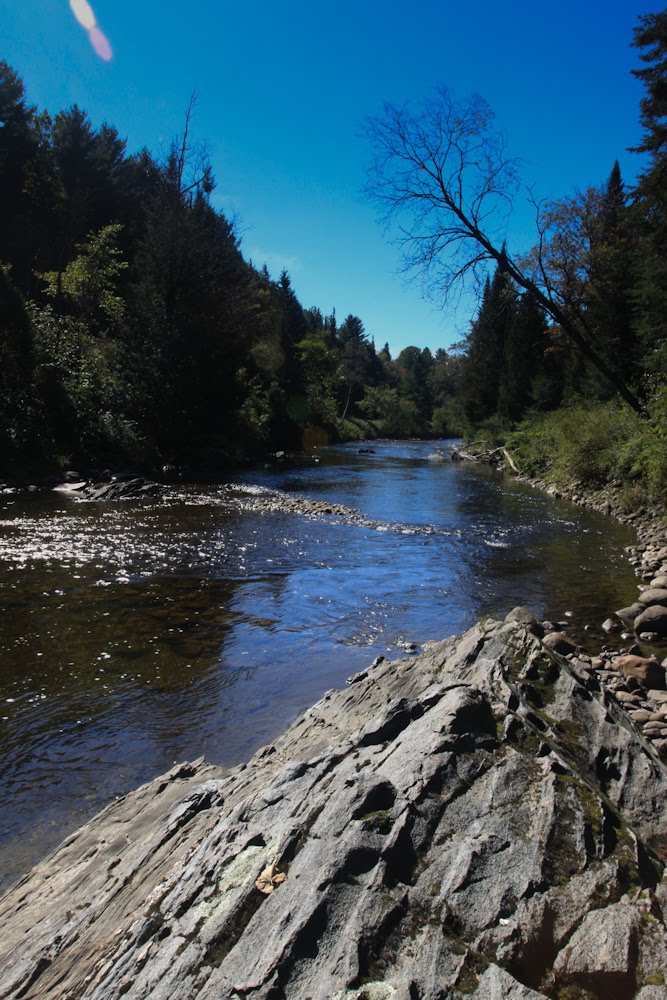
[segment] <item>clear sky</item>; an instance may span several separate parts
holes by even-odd
[[[523,175],[540,196],[557,198],[605,180],[618,157],[625,180],[633,180],[641,161],[626,149],[639,140],[638,107],[643,87],[629,74],[639,55],[629,46],[638,15],[661,9],[662,4],[637,0],[474,0],[413,0],[399,4],[388,0],[340,0],[336,3],[205,0],[195,3],[148,0],[89,0],[113,54],[109,60],[97,55],[66,0],[0,0],[0,53],[24,78],[30,102],[54,112],[77,102],[98,126],[106,119],[127,139],[130,152],[145,146],[157,154],[180,132],[191,92],[199,96],[194,122],[196,138],[207,142],[217,182],[214,205],[239,217],[245,255],[277,277],[284,266],[303,305],[359,315],[379,348],[387,340],[394,355],[407,344],[444,348],[467,332],[471,303],[453,315],[422,299],[419,287],[406,284],[397,272],[397,250],[386,241],[361,193],[370,152],[361,134],[365,117],[379,113],[385,99],[397,104],[427,96],[442,82],[463,96],[477,91],[493,106],[511,153],[524,161]],[[528,209],[519,211],[508,241],[512,251],[531,244]]]

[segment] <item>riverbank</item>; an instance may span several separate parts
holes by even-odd
[[[626,495],[621,484],[609,484],[601,488],[593,488],[578,480],[556,484],[537,478],[519,475],[517,478],[555,497],[563,497],[581,506],[604,513],[632,526],[637,531],[637,545],[629,548],[628,557],[638,575],[645,580],[667,569],[667,511],[656,503],[642,503],[635,509],[628,510]]]
[[[579,504],[608,513],[633,525],[638,533],[641,550],[635,556],[646,552],[642,573],[654,573],[663,559],[657,553],[667,545],[667,395],[664,391],[655,394],[646,417],[641,418],[626,406],[615,402],[580,401],[562,409],[524,421],[503,443],[517,464],[519,472],[551,492],[558,492]]]
[[[650,745],[589,668],[547,647],[517,611],[504,622],[490,621],[459,637],[431,644],[418,658],[379,662],[350,678],[347,689],[329,692],[281,736],[246,763],[224,774],[199,762],[181,766],[105,810],[66,842],[1,901],[0,998],[48,999],[203,998],[433,1000],[443,994],[487,1000],[572,996],[659,999],[667,979],[667,897],[661,853],[667,822],[667,772]]]
[[[610,639],[594,656],[583,654],[565,633],[553,633],[552,644],[594,672],[598,679],[628,713],[630,719],[639,727],[661,757],[667,758],[667,694],[665,690],[664,671],[667,666],[667,518],[657,505],[643,506],[633,511],[627,511],[627,493],[620,484],[609,484],[600,489],[593,489],[580,481],[554,483],[520,474],[514,461],[505,447],[478,447],[478,451],[462,448],[454,453],[456,460],[489,463],[504,471],[508,467],[518,480],[544,492],[556,499],[563,499],[630,524],[637,533],[637,543],[626,549],[628,559],[640,579],[638,598],[628,607],[608,610],[610,616],[601,626]]]
[[[509,451],[512,446],[517,444],[517,439],[510,438],[502,447],[484,442],[454,450],[453,457],[458,460],[486,463],[513,475],[516,479],[544,492],[556,499],[565,499],[577,505],[612,517],[632,527],[637,532],[637,544],[627,547],[628,559],[638,576],[646,581],[667,572],[667,509],[664,501],[649,497],[643,489],[629,490],[627,484],[617,480],[608,481],[602,485],[562,474],[532,475],[526,472],[526,453]],[[540,464],[544,470],[559,465],[558,456],[543,455]]]

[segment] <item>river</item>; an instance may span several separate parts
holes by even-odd
[[[359,454],[357,444],[323,449],[290,468],[278,466],[232,475],[228,484],[168,487],[161,499],[88,503],[53,491],[0,496],[0,582],[3,610],[0,620],[0,890],[7,887],[99,808],[180,761],[204,755],[212,762],[228,765],[248,758],[317,698],[380,655],[403,656],[407,645],[460,632],[485,614],[502,615],[519,603],[554,621],[570,621],[572,634],[593,645],[602,643],[601,620],[636,597],[636,580],[621,550],[635,539],[630,529],[607,518],[550,498],[487,467],[427,460],[436,450],[448,454],[451,442],[374,442],[374,454]],[[339,517],[257,510],[255,501],[274,498],[277,491],[349,505],[365,515],[363,523]]]

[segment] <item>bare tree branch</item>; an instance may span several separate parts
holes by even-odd
[[[506,249],[506,234],[514,199],[519,189],[518,161],[508,158],[504,139],[494,128],[494,113],[478,94],[459,102],[447,88],[441,87],[434,98],[413,109],[385,104],[383,116],[368,120],[366,130],[373,152],[366,194],[379,210],[379,220],[386,232],[393,232],[401,254],[402,271],[419,276],[427,289],[447,302],[461,295],[472,280],[477,287],[487,275],[489,262],[500,263],[517,286],[533,296],[582,353],[598,369],[633,410],[642,413],[642,407],[619,373],[613,370],[595,348],[595,336],[586,319],[585,303],[589,277],[586,268],[586,252],[591,240],[594,191],[562,203],[540,203],[529,190],[529,199],[535,208],[536,246],[522,259],[513,259]]]

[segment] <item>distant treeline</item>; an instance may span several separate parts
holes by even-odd
[[[299,304],[286,271],[276,281],[243,257],[234,223],[209,202],[215,184],[210,167],[191,140],[189,113],[184,135],[160,162],[146,150],[130,155],[116,129],[106,123],[96,129],[77,105],[52,117],[28,105],[21,78],[5,63],[0,63],[0,460],[4,473],[33,462],[119,464],[208,463],[371,433],[418,435],[448,432],[441,411],[453,391],[453,372],[446,352],[409,348],[393,361],[386,346],[378,352],[359,318],[350,314],[344,321]]]
[[[527,293],[520,293],[500,263],[484,289],[479,311],[464,342],[448,352],[408,347],[392,360],[387,344],[378,351],[360,319],[350,314],[342,321],[299,303],[286,271],[276,281],[243,257],[235,223],[210,204],[215,183],[210,166],[191,139],[191,113],[186,114],[184,133],[161,160],[145,150],[131,154],[111,124],[95,127],[77,105],[52,117],[29,105],[20,76],[5,63],[0,63],[0,473],[42,464],[143,465],[218,463],[264,452],[368,435],[443,436],[463,433],[481,424],[511,427],[528,415],[554,410],[572,399],[606,400],[613,391]],[[634,38],[645,66],[637,72],[647,91],[640,108],[646,166],[633,190],[626,189],[616,163],[606,183],[548,206],[550,273],[566,283],[599,353],[649,406],[664,389],[667,366],[667,14],[642,17]]]

